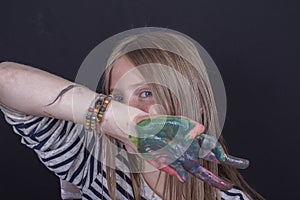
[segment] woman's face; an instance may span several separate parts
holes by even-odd
[[[111,80],[110,91],[114,96],[116,101],[120,101],[121,102],[137,108],[146,112],[153,112],[155,101],[149,86],[146,83],[143,77],[138,70],[130,61],[127,57],[124,56],[115,61],[111,73]]]

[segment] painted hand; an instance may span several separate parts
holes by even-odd
[[[175,176],[182,182],[186,182],[189,172],[198,178],[213,186],[223,190],[227,190],[231,188],[232,184],[220,178],[200,165],[200,159],[208,160],[220,164],[224,164],[243,169],[248,167],[249,161],[244,159],[238,158],[225,154],[224,150],[215,137],[204,134],[204,126],[188,118],[180,116],[158,116],[147,117],[146,115],[136,119],[136,123],[137,137],[130,136],[130,139],[136,147],[138,151],[144,159],[157,168],[173,176]]]

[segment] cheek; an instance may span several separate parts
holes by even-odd
[[[129,101],[129,105],[133,107],[137,108],[145,112],[149,113],[149,112],[151,108],[155,103],[154,100],[151,100],[147,101],[149,100],[144,101],[140,101],[134,98],[131,98]]]

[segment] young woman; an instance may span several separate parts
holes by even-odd
[[[8,123],[12,125],[16,133],[22,136],[22,143],[35,150],[43,163],[64,181],[62,185],[71,183],[80,189],[80,193],[83,199],[230,199],[263,199],[246,182],[235,168],[245,168],[249,164],[246,160],[228,156],[222,138],[216,105],[209,77],[198,51],[191,41],[179,34],[158,31],[144,33],[127,37],[115,48],[110,57],[102,81],[104,95],[99,95],[85,87],[32,67],[14,63],[1,63],[0,96],[1,108]],[[26,103],[25,99],[30,99],[30,103]]]

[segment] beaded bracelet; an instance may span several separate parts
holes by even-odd
[[[101,94],[100,94],[95,97],[95,98],[92,102],[88,110],[86,117],[85,129],[89,131],[97,130],[96,129],[97,117],[97,113],[98,113],[103,101],[105,95]]]
[[[103,103],[100,108],[97,114],[98,123],[100,124],[102,122],[104,113],[105,112],[107,107],[113,98],[113,96],[111,95],[109,95],[105,97]]]

